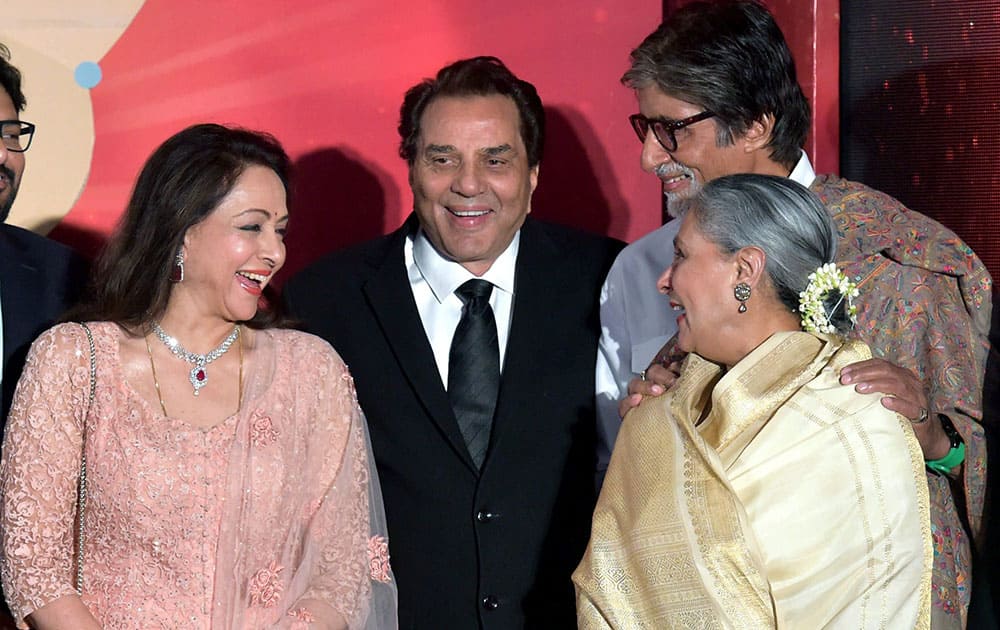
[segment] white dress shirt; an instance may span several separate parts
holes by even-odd
[[[411,288],[426,335],[431,345],[443,386],[447,389],[450,349],[455,330],[460,320],[463,303],[454,291],[465,282],[477,277],[458,263],[443,257],[429,241],[423,231],[419,230],[415,236],[408,236],[404,247],[404,259]],[[514,294],[514,279],[520,232],[517,232],[509,245],[481,277],[494,285],[489,300],[496,320],[500,358],[500,369],[502,374],[511,320]]]
[[[598,473],[601,478],[607,467],[621,421],[618,412],[618,402],[628,393],[628,383],[646,368],[666,342],[677,333],[676,316],[669,306],[668,298],[658,292],[656,280],[673,261],[673,240],[679,230],[680,221],[673,220],[626,247],[616,258],[602,287],[600,309],[602,333],[599,343],[596,370],[596,387],[598,423]],[[812,184],[816,176],[807,154],[803,153],[788,178],[806,187]]]

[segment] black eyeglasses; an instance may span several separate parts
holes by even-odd
[[[28,122],[17,120],[0,120],[0,136],[4,146],[8,151],[19,152],[24,152],[28,150],[35,130],[35,125]]]
[[[634,114],[629,117],[629,121],[641,142],[645,142],[650,129],[652,129],[654,136],[660,145],[668,152],[674,152],[677,148],[676,131],[690,125],[715,116],[713,112],[707,110],[681,120],[673,121],[658,119],[649,119],[641,114]]]

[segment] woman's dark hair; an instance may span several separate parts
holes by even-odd
[[[415,159],[422,115],[429,104],[437,97],[505,96],[513,100],[519,112],[521,137],[526,149],[529,168],[538,165],[541,160],[545,133],[545,115],[543,105],[533,84],[516,77],[497,57],[481,56],[458,61],[441,69],[434,79],[426,79],[408,90],[401,107],[398,131],[401,138],[399,153],[412,167]]]
[[[793,58],[782,33],[769,11],[758,2],[742,0],[718,2],[692,2],[672,14],[631,53],[631,66],[621,79],[626,86],[636,89],[654,86],[667,95],[695,104],[715,114],[719,130],[717,145],[726,146],[745,133],[753,123],[769,115],[775,120],[769,145],[771,160],[791,169],[799,159],[810,122],[810,107],[797,80]]]
[[[809,281],[808,276],[824,264],[836,262],[838,236],[829,212],[812,192],[789,178],[752,174],[740,174],[721,177],[710,181],[695,195],[680,202],[680,211],[692,213],[700,232],[726,254],[732,254],[745,247],[755,246],[763,250],[767,257],[765,271],[779,299],[789,310],[798,313],[799,293],[805,290]],[[829,315],[830,322],[840,334],[845,335],[854,327],[849,315],[847,301],[835,290],[826,295],[824,309]]]
[[[171,290],[170,273],[187,230],[211,214],[249,166],[262,166],[270,169],[281,179],[287,197],[289,193],[290,160],[277,140],[269,134],[214,124],[199,124],[184,129],[167,140],[154,151],[140,173],[125,213],[107,246],[99,257],[92,277],[89,301],[67,314],[65,320],[84,321],[96,320],[113,321],[135,333],[163,315]],[[278,301],[268,299],[269,308],[259,308],[255,316],[245,323],[255,329],[283,324],[279,315],[270,308]]]

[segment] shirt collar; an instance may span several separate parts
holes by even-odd
[[[433,246],[427,238],[424,231],[419,229],[413,240],[413,252],[414,262],[438,302],[442,303],[460,286],[466,281],[477,277],[458,263],[442,256]],[[498,289],[513,296],[515,267],[519,246],[520,231],[517,231],[510,243],[481,278],[490,282]]]
[[[798,161],[788,177],[794,181],[808,188],[811,186],[817,176],[805,151],[802,151]]]

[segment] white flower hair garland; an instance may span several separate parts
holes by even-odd
[[[835,333],[836,329],[830,321],[832,315],[844,300],[847,300],[847,314],[854,324],[857,308],[852,299],[860,294],[857,287],[834,263],[826,263],[809,275],[807,288],[799,294],[799,310],[801,314],[803,330],[815,333]],[[824,298],[832,291],[839,292],[840,298],[828,314],[823,306]]]

